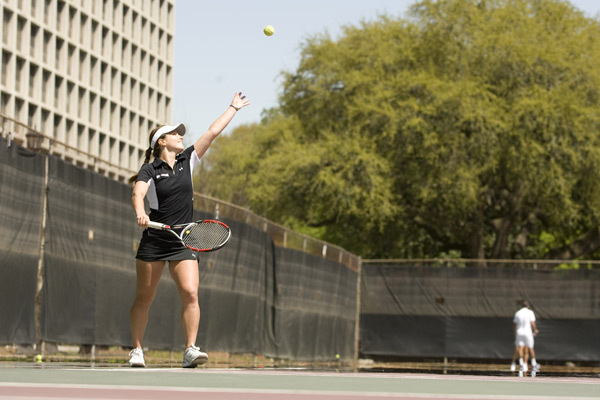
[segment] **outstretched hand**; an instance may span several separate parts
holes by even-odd
[[[247,97],[242,95],[242,92],[236,92],[233,99],[231,103],[236,109],[240,109],[250,104],[250,101],[245,98]]]

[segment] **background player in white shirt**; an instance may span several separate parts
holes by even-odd
[[[535,357],[534,344],[534,336],[539,332],[536,325],[536,318],[527,301],[523,301],[522,308],[515,313],[513,320],[515,339],[515,346],[517,347],[519,355],[520,375],[527,371],[528,354],[531,353],[531,359],[532,371],[537,372],[538,368],[539,368]]]

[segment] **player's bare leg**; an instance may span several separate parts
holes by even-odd
[[[177,286],[182,304],[182,323],[186,338],[186,348],[184,352],[182,366],[185,368],[193,368],[208,361],[208,355],[195,346],[200,318],[200,308],[198,302],[198,291],[199,281],[198,266],[196,260],[181,260],[183,261],[170,262],[170,272]]]
[[[198,302],[198,294],[199,280],[198,265],[195,260],[182,260],[180,261],[171,261],[169,268],[172,277],[176,284],[182,305],[182,323],[186,339],[186,347],[195,344],[200,318],[200,308]]]
[[[136,259],[136,268],[137,272],[136,285],[136,292],[135,299],[130,311],[130,324],[134,348],[141,348],[144,335],[148,320],[148,313],[155,296],[160,278],[165,265],[164,261],[147,262]]]
[[[530,354],[531,366],[531,376],[534,377],[535,377],[540,368],[539,369],[539,364],[538,364],[535,356],[535,352],[533,348],[528,348]]]
[[[154,299],[160,278],[165,264],[163,261],[147,262],[136,260],[136,293],[134,301],[130,311],[130,326],[133,344],[133,350],[129,353],[130,359],[128,364],[132,367],[145,367],[145,363],[142,345],[142,343],[148,320],[148,315],[150,307]]]
[[[518,346],[519,360],[519,375],[521,378],[524,374],[525,369],[526,365],[524,362],[524,360],[525,346],[520,346],[522,345]]]

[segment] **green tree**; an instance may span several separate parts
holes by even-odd
[[[346,29],[337,42],[326,36],[317,36],[304,43],[299,69],[286,75],[278,109],[269,111],[260,125],[236,130],[231,137],[219,140],[209,158],[207,179],[212,190],[219,176],[227,176],[230,187],[212,191],[213,195],[245,205],[271,219],[341,245],[365,257],[434,257],[445,252],[474,258],[593,257],[599,246],[600,180],[599,99],[600,23],[583,15],[565,0],[424,0],[413,5],[407,18],[384,17]],[[545,234],[553,237],[551,248],[543,238]]]

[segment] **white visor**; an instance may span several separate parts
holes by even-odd
[[[181,123],[177,125],[171,125],[173,126],[166,125],[157,130],[153,136],[150,147],[153,149],[158,139],[164,134],[170,133],[175,131],[182,136],[184,136],[186,132],[186,128],[185,128],[184,124]]]

